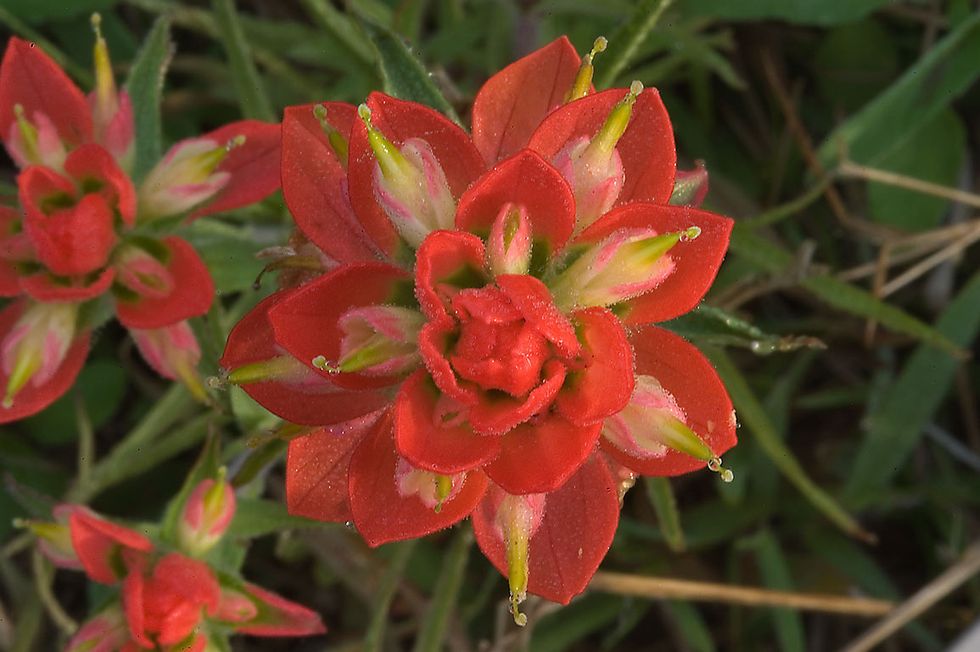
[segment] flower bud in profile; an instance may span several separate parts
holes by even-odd
[[[178,541],[181,549],[192,555],[199,556],[205,553],[218,543],[231,523],[236,507],[236,498],[232,488],[225,478],[225,469],[221,468],[216,479],[208,478],[201,481],[195,488],[185,504],[178,528]]]
[[[69,642],[65,652],[114,652],[123,648],[129,641],[129,633],[126,621],[122,612],[117,605],[112,605],[82,625]]]

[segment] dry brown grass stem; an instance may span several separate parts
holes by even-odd
[[[782,591],[755,587],[733,586],[723,584],[668,578],[642,576],[608,572],[598,572],[589,585],[590,590],[654,599],[676,599],[709,602],[716,602],[759,607],[775,607],[868,617],[876,617],[888,613],[895,606],[892,602],[876,599],[848,596]]]
[[[980,571],[980,542],[975,542],[965,551],[960,560],[893,610],[889,615],[873,626],[864,634],[849,644],[842,652],[867,652],[884,641],[901,628],[930,608]]]
[[[857,178],[869,181],[877,182],[957,202],[980,209],[980,195],[955,188],[884,170],[859,164],[849,160],[843,160],[839,165],[836,172],[839,176],[847,178]]]

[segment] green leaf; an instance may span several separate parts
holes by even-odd
[[[685,642],[693,652],[714,652],[715,648],[713,637],[710,628],[697,608],[692,603],[666,599],[663,603],[666,612],[676,625],[678,632]]]
[[[942,350],[958,355],[962,353],[961,349],[947,337],[934,328],[866,291],[834,277],[825,275],[813,275],[802,278],[799,283],[805,289],[828,305],[863,318],[875,320],[894,331],[908,335]],[[730,243],[730,250],[760,269],[775,275],[787,275],[794,263],[794,257],[778,245],[746,228],[735,226]]]
[[[830,25],[853,21],[861,18],[878,8],[895,0],[686,0],[678,4],[687,16],[708,18],[721,21],[782,20],[793,23],[819,25]]]
[[[820,94],[830,106],[839,107],[849,113],[870,101],[893,81],[900,71],[895,40],[880,22],[869,18],[856,23],[842,25],[830,31],[822,41],[812,59],[812,72],[816,78]]]
[[[867,416],[867,432],[857,455],[844,495],[860,503],[866,495],[885,486],[901,468],[922,437],[923,430],[941,404],[948,391],[961,362],[948,356],[938,355],[928,347],[919,347],[908,361],[902,371],[881,402],[876,405]],[[937,323],[938,330],[960,346],[969,347],[980,329],[980,273],[976,273],[945,310]]]
[[[327,0],[301,0],[307,12],[316,24],[332,38],[340,43],[362,64],[373,62],[374,57],[371,47],[366,41],[354,22],[347,16],[336,8]]]
[[[255,256],[264,246],[252,229],[234,227],[215,219],[195,221],[181,232],[201,256],[209,270],[219,293],[227,293],[250,290],[256,278],[266,264]]]
[[[602,72],[597,81],[597,87],[604,88],[612,85],[619,75],[631,62],[640,46],[655,26],[663,12],[672,4],[673,0],[641,0],[631,14],[609,40],[608,50],[600,59]]]
[[[784,555],[778,542],[771,532],[767,530],[760,533],[752,539],[749,545],[754,550],[764,584],[769,588],[781,590],[792,590],[794,586]],[[777,608],[772,610],[776,635],[780,649],[784,652],[803,652],[806,648],[802,620],[799,612],[786,608]]]
[[[246,117],[269,121],[276,121],[277,114],[273,109],[265,90],[264,84],[257,71],[253,61],[251,47],[243,32],[233,0],[212,0],[212,8],[219,35],[227,53],[232,80],[238,96],[242,112]]]
[[[793,335],[783,336],[766,333],[757,327],[724,310],[703,303],[690,313],[660,325],[686,338],[702,344],[720,346],[735,346],[749,349],[755,353],[762,355],[778,352],[786,352],[804,348],[826,348],[822,341],[814,337]]]
[[[791,451],[779,436],[774,425],[748,384],[745,378],[724,352],[718,349],[706,349],[705,352],[714,364],[731,397],[740,421],[751,430],[756,442],[793,485],[801,492],[811,505],[847,534],[865,540],[872,538],[843,508],[831,495],[813,481]],[[737,482],[739,472],[735,469]]]
[[[914,131],[912,135],[882,158],[878,164],[881,169],[946,186],[956,186],[965,154],[967,138],[962,121],[954,111],[947,109]],[[949,200],[882,183],[870,182],[868,188],[869,216],[876,221],[911,231],[935,228],[939,225],[950,204]]]
[[[125,86],[132,102],[135,132],[134,137],[135,157],[133,167],[133,178],[139,180],[158,162],[162,154],[162,134],[160,110],[161,97],[164,78],[173,53],[173,47],[170,38],[170,19],[162,15],[155,22],[132,66]]]
[[[665,541],[670,549],[676,552],[682,551],[686,548],[685,540],[676,501],[669,479],[664,477],[644,477],[643,482],[648,498],[654,509]]]
[[[853,160],[866,165],[877,165],[888,153],[908,140],[918,127],[933,120],[961,94],[973,85],[980,73],[980,66],[975,65],[980,58],[980,14],[975,14],[939,42],[882,94],[830,134],[820,148],[818,154],[825,167],[832,168],[838,159],[840,148],[846,146],[848,154]]]
[[[457,123],[461,123],[459,116],[436,86],[425,67],[400,38],[390,30],[365,19],[362,23],[377,53],[379,69],[383,82],[385,92],[400,99],[416,102],[435,108]]]
[[[254,498],[238,498],[235,515],[226,536],[237,538],[252,539],[276,532],[289,529],[331,526],[331,524],[289,514],[284,504],[280,502]]]

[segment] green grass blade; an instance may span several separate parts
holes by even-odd
[[[903,465],[920,440],[925,427],[946,395],[961,361],[939,354],[927,347],[920,347],[907,362],[900,375],[883,400],[868,416],[868,430],[854,464],[845,494],[850,499],[860,501],[861,497],[885,486]],[[950,304],[937,322],[938,330],[958,345],[968,347],[980,328],[980,273],[977,273]]]
[[[385,648],[383,644],[385,631],[389,618],[389,609],[408,562],[415,548],[416,540],[409,540],[392,544],[394,553],[388,563],[388,567],[383,576],[374,598],[374,611],[362,647],[363,652],[377,652]]]
[[[806,471],[783,441],[779,437],[775,427],[757,398],[750,388],[745,378],[724,352],[717,349],[706,349],[706,353],[714,364],[731,397],[740,421],[745,424],[755,437],[755,441],[792,484],[796,487],[813,506],[844,532],[854,537],[865,540],[874,539],[843,508],[832,496],[810,479]],[[737,482],[739,469],[734,469]]]
[[[233,0],[212,0],[213,12],[220,37],[228,56],[230,71],[244,117],[273,121],[277,119],[277,113],[273,109],[265,90],[264,84],[255,68],[250,47],[242,29]]]
[[[867,291],[831,276],[822,274],[801,278],[799,285],[828,305],[863,318],[875,320],[891,330],[908,335],[934,347],[956,355],[962,355],[962,349],[937,329],[882,300]],[[763,237],[746,229],[737,227],[732,235],[730,250],[758,268],[771,274],[785,274],[793,266],[794,258],[790,253]]]
[[[754,551],[764,584],[771,589],[784,590],[792,590],[794,586],[785,557],[777,539],[767,530],[760,533],[751,540],[750,546]],[[777,608],[772,610],[776,637],[783,652],[802,652],[806,649],[802,618],[798,612],[787,608]]]
[[[713,636],[709,627],[697,607],[690,603],[673,600],[665,600],[663,605],[667,613],[676,625],[678,632],[692,652],[715,652]]]
[[[374,60],[374,55],[370,46],[351,19],[333,6],[328,0],[301,0],[302,4],[313,21],[317,26],[343,45],[362,64],[370,65]]]
[[[980,73],[980,14],[975,14],[941,40],[884,92],[828,136],[818,153],[825,166],[833,167],[839,156],[840,149],[843,145],[852,159],[869,165],[902,143],[915,132],[917,127],[932,120],[955,99],[973,85]]]
[[[139,181],[158,162],[162,155],[162,133],[160,109],[162,90],[165,74],[173,54],[173,48],[170,36],[170,18],[161,16],[155,22],[132,66],[125,86],[132,103],[135,133],[134,138],[134,149],[133,178]]]
[[[458,603],[459,594],[462,585],[470,551],[474,538],[472,529],[464,526],[457,534],[445,555],[442,568],[427,611],[422,621],[414,648],[414,652],[437,652],[443,648],[443,640],[452,614]]]
[[[648,497],[656,513],[658,522],[668,547],[675,552],[685,551],[686,545],[675,496],[668,478],[660,477],[644,477],[643,482]]]
[[[601,72],[596,83],[597,88],[605,88],[611,86],[628,65],[649,33],[655,26],[663,12],[672,4],[673,0],[642,0],[636,7],[632,14],[610,38],[607,52],[601,58]]]

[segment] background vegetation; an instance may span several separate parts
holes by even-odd
[[[980,372],[970,353],[980,326],[978,151],[980,129],[980,13],[969,0],[639,0],[347,0],[212,0],[0,0],[0,27],[40,43],[87,89],[91,81],[91,12],[98,9],[119,75],[155,107],[156,75],[165,68],[160,121],[165,145],[242,116],[276,120],[285,105],[322,100],[360,101],[377,87],[414,99],[448,102],[465,119],[475,90],[493,71],[563,33],[585,52],[596,35],[609,36],[612,46],[597,61],[597,84],[625,86],[634,78],[660,89],[669,108],[685,168],[703,158],[712,176],[707,206],[739,220],[728,258],[704,309],[671,325],[710,353],[738,408],[741,443],[725,460],[737,479],[725,486],[709,473],[640,482],[626,497],[619,532],[602,571],[689,579],[694,598],[710,597],[708,583],[900,601],[954,565],[977,535],[980,494]],[[99,596],[74,574],[52,576],[11,522],[68,496],[119,518],[154,520],[181,485],[209,431],[225,441],[222,454],[247,496],[234,531],[249,578],[321,611],[331,634],[306,641],[240,640],[240,650],[440,649],[467,650],[822,650],[838,649],[872,623],[867,615],[749,606],[725,600],[649,599],[626,595],[622,579],[611,575],[567,608],[530,603],[531,627],[517,631],[503,609],[507,585],[474,548],[467,526],[412,544],[394,544],[372,553],[344,526],[316,526],[287,516],[281,506],[283,442],[268,439],[275,422],[237,390],[220,394],[224,412],[211,414],[146,370],[117,325],[102,329],[94,353],[73,392],[36,417],[0,428],[0,542],[0,650],[54,650],[72,619],[82,619]],[[275,284],[253,289],[259,249],[284,242],[292,225],[279,197],[223,220],[200,220],[186,233],[209,261],[222,296],[202,331],[210,374],[229,326]],[[884,650],[938,650],[978,617],[980,582],[972,580],[892,637]],[[13,166],[7,161],[0,193],[12,195]],[[859,604],[837,600],[832,605],[852,612]],[[155,112],[142,118],[152,134]]]

